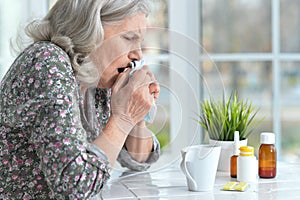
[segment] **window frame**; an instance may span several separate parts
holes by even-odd
[[[296,61],[300,60],[300,55],[291,53],[281,53],[280,50],[280,0],[272,0],[272,14],[271,18],[272,22],[272,52],[268,53],[239,53],[213,54],[209,54],[209,59],[207,55],[201,54],[200,57],[200,61],[206,61],[210,59],[217,61],[233,61],[237,62],[244,61],[271,61],[273,74],[272,75],[272,92],[273,96],[272,101],[272,117],[273,131],[276,136],[276,140],[278,157],[280,160],[281,156],[281,106],[280,108],[281,103],[280,99],[281,91],[280,86],[281,88],[280,62],[285,61]],[[201,10],[198,11],[201,13]]]
[[[168,1],[169,19],[169,52],[170,72],[170,88],[180,97],[181,113],[178,109],[176,103],[171,101],[170,126],[171,141],[175,141],[171,143],[172,154],[179,155],[182,147],[186,145],[199,144],[203,142],[203,132],[199,125],[192,119],[194,112],[199,114],[200,108],[199,100],[200,101],[202,94],[202,87],[200,83],[200,76],[192,76],[195,74],[201,73],[200,62],[199,63],[201,33],[200,28],[200,1],[196,0],[184,1],[179,1],[175,2],[171,0]],[[188,81],[188,85],[184,84],[175,79],[176,74],[180,74],[184,80]],[[177,116],[182,115],[181,121],[178,121]],[[189,53],[193,45],[193,54]],[[180,128],[178,131],[178,124],[180,124]],[[180,141],[177,144],[176,141]]]
[[[282,107],[281,102],[281,62],[295,62],[300,61],[300,53],[282,53],[280,47],[280,0],[272,0],[271,16],[272,26],[272,51],[269,53],[215,53],[209,54],[199,51],[199,63],[210,60],[219,61],[232,61],[236,62],[247,61],[267,61],[272,62],[272,125],[273,131],[276,135],[276,139],[278,159],[282,161],[282,134],[281,111]],[[186,32],[189,30],[185,27],[179,27],[175,24],[183,23],[188,25],[191,21],[189,17],[192,14],[198,15],[200,20],[196,20],[199,25],[193,26],[193,33],[198,35],[199,37],[193,35],[193,37],[200,45],[202,40],[201,30],[202,26],[201,21],[201,11],[202,13],[201,1],[196,0],[177,2],[176,3],[177,8],[173,5],[171,0],[169,0],[169,27],[185,34],[191,34]],[[172,62],[172,57],[170,57],[170,67],[176,67],[176,62]],[[202,90],[200,90],[200,95],[199,99],[203,98]],[[170,44],[177,43],[170,38]],[[171,124],[175,123],[171,119]],[[183,132],[188,132],[188,128],[187,130]],[[171,52],[172,48],[170,48]]]

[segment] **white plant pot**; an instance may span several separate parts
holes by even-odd
[[[222,146],[221,147],[221,151],[218,166],[217,170],[219,171],[228,172],[230,171],[230,159],[233,154],[233,141],[225,141],[213,140],[209,139],[209,144],[214,145]],[[247,139],[243,140],[242,139],[239,143],[239,146],[247,146]]]

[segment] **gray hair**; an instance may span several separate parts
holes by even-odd
[[[103,42],[104,35],[103,26],[105,24],[111,24],[119,22],[124,19],[140,12],[144,13],[147,17],[150,11],[150,4],[149,0],[58,0],[56,3],[48,13],[42,20],[35,20],[28,24],[25,30],[26,34],[35,41],[50,41],[61,47],[69,55],[73,69],[78,80],[85,85],[94,85],[99,78],[96,67],[89,61],[89,54],[99,45]]]

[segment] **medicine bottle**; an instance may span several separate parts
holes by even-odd
[[[239,156],[237,159],[237,180],[241,182],[252,182],[256,181],[257,175],[257,161],[255,156],[254,155],[254,148],[250,146],[242,146],[239,148],[240,152]]]
[[[259,150],[259,167],[258,169],[259,177],[264,178],[274,178],[276,175],[276,149],[274,143],[275,145],[275,137],[274,133],[270,133],[264,132],[260,134],[260,142],[261,144]]]
[[[234,139],[233,150],[233,154],[230,159],[230,174],[232,178],[237,178],[237,160],[239,153],[239,133],[240,132],[236,131],[234,133]]]

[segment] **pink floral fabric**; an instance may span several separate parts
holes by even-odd
[[[1,82],[0,93],[0,199],[87,199],[99,192],[109,177],[109,166],[105,154],[89,143],[94,139],[105,124],[109,116],[109,104],[110,90],[93,89],[94,105],[85,105],[68,56],[61,48],[49,42],[36,42],[23,51],[15,61]],[[84,111],[89,106],[94,106],[94,115],[89,116]],[[96,119],[90,118],[97,115]]]

